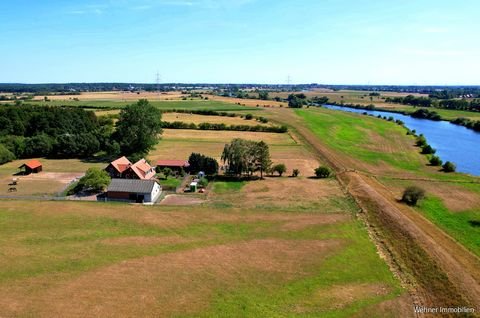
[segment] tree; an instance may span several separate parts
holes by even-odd
[[[97,192],[105,190],[111,182],[111,178],[107,172],[98,168],[89,168],[86,173],[79,181],[76,187],[77,191],[86,191]]]
[[[27,138],[25,140],[25,156],[30,157],[41,157],[48,156],[52,152],[53,148],[54,140],[50,137],[45,134],[40,134],[33,137]]]
[[[293,108],[302,108],[304,104],[304,100],[299,97],[298,96],[294,94],[290,94],[288,97],[288,107]]]
[[[263,141],[259,141],[261,142],[256,143],[254,150],[254,157],[256,170],[260,170],[260,178],[263,179],[263,172],[268,170],[272,164],[270,156],[269,149],[268,145]]]
[[[330,177],[331,173],[331,171],[328,167],[322,166],[319,167],[314,170],[314,171],[317,178],[326,178]]]
[[[433,154],[437,151],[434,148],[427,144],[422,147],[422,154]]]
[[[142,153],[146,153],[153,148],[158,141],[158,136],[162,133],[161,122],[161,114],[159,110],[153,106],[145,99],[141,99],[135,104],[130,105],[120,111],[119,119],[116,125],[115,138],[118,142],[123,153],[125,154]]]
[[[278,173],[280,177],[281,177],[283,173],[285,173],[287,169],[285,164],[281,163],[279,164],[277,164],[272,167],[272,172],[274,172]]]
[[[15,157],[13,153],[7,149],[4,145],[0,144],[0,164],[5,164],[3,163],[9,162],[15,159]]]
[[[414,206],[416,205],[418,201],[423,199],[425,196],[425,190],[419,187],[415,186],[410,186],[405,189],[405,190],[402,196],[402,201],[409,205]]]
[[[427,145],[427,143],[426,139],[423,134],[422,134],[418,136],[416,140],[416,144],[418,147],[422,147],[426,145]]]
[[[449,161],[448,161],[444,163],[442,167],[444,172],[450,173],[451,172],[455,172],[456,170],[456,165],[453,163]]]
[[[251,114],[246,114],[245,119],[247,120],[251,120],[253,117],[253,115]]]
[[[221,159],[227,166],[226,172],[229,174],[233,174],[239,176],[244,173],[251,174],[256,171],[260,171],[262,178],[263,176],[263,172],[266,171],[271,164],[268,145],[262,141],[258,142],[236,138],[232,140],[230,144],[226,144],[222,154]]]
[[[215,158],[208,157],[202,154],[196,153],[192,153],[189,158],[188,161],[190,166],[189,167],[190,171],[196,173],[201,171],[205,172],[205,174],[209,175],[213,175],[217,174],[219,166],[217,160],[213,159]]]
[[[226,144],[222,153],[221,159],[227,166],[227,173],[232,174],[239,176],[243,173],[253,171],[253,166],[252,161],[250,157],[251,153],[250,149],[252,148],[253,141],[249,141],[238,138],[232,140],[230,144]]]
[[[292,173],[292,177],[297,177],[300,173],[299,169],[293,169]]]
[[[432,156],[429,161],[432,166],[440,166],[442,165],[442,161],[439,156],[432,155]]]
[[[268,91],[260,91],[258,92],[259,98],[259,99],[263,100],[267,100],[269,99],[269,95]]]
[[[168,179],[169,176],[172,175],[172,169],[171,169],[167,167],[165,168],[164,168],[162,172],[166,180],[167,179]]]

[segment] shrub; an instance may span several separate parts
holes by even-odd
[[[442,159],[441,161],[440,157],[433,155],[430,159],[429,161],[432,166],[441,166],[442,164]]]
[[[450,173],[451,172],[455,172],[456,170],[456,165],[453,163],[449,161],[448,161],[444,163],[442,167],[444,172]]]
[[[416,145],[420,147],[422,147],[428,144],[427,143],[427,142],[425,137],[422,134],[418,136],[416,141]]]
[[[247,114],[245,117],[246,120],[251,120],[253,117],[253,115],[251,114]]]
[[[331,173],[331,171],[328,167],[322,166],[319,167],[314,170],[316,171],[314,171],[317,178],[326,178],[330,177]]]
[[[427,144],[422,147],[422,154],[433,154],[437,151],[434,148]]]
[[[279,176],[282,176],[283,173],[285,173],[287,169],[285,164],[281,163],[279,164],[277,164],[272,167],[272,172],[275,172],[279,174]]]
[[[402,197],[402,201],[409,205],[414,206],[416,205],[418,201],[423,199],[425,196],[425,190],[419,187],[415,186],[411,186],[406,188],[404,192]]]
[[[107,172],[98,168],[89,168],[84,176],[80,179],[76,188],[77,192],[80,191],[89,191],[96,192],[105,190],[111,182],[111,179]]]
[[[202,187],[206,187],[207,186],[209,182],[207,178],[203,177],[199,180],[198,184]]]
[[[297,177],[300,173],[299,169],[293,169],[292,173],[292,177]]]

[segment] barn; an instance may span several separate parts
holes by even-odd
[[[37,173],[41,172],[43,169],[42,163],[39,161],[35,159],[34,159],[25,163],[19,167],[20,170],[24,169],[25,171],[24,173],[26,174]]]
[[[109,187],[108,185],[106,196],[108,201],[124,201],[140,203],[155,203],[158,199],[162,191],[161,187],[155,180],[123,179],[115,178],[111,180]]]

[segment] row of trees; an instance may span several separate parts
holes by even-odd
[[[433,147],[428,144],[426,139],[423,134],[418,135],[416,141],[416,146],[420,147],[422,149],[421,153],[426,155],[430,155],[430,160],[429,158],[430,165],[435,166],[442,166],[442,170],[447,173],[456,171],[456,166],[453,162],[448,161],[444,163],[443,162],[439,157],[435,155],[436,151]]]
[[[138,156],[147,153],[158,142],[158,135],[162,132],[161,125],[161,113],[145,100],[141,100],[137,103],[126,107],[120,112],[116,125],[111,117],[105,116],[97,117],[94,112],[76,108],[33,106],[28,105],[18,106],[5,106],[0,108],[0,142],[3,162],[19,158],[39,157],[82,158],[89,157],[101,151],[113,157],[121,153],[131,156]]]
[[[182,129],[215,130],[240,131],[268,132],[279,133],[284,133],[288,131],[288,128],[285,126],[274,126],[252,125],[227,125],[223,123],[201,123],[199,124],[182,122],[180,121],[175,121],[173,122],[162,122],[162,127],[168,129]]]
[[[417,107],[434,107],[438,108],[459,110],[476,111],[480,111],[480,99],[466,100],[468,99],[448,99],[438,100],[434,98],[426,97],[418,97],[411,95],[403,97],[388,97],[384,100],[388,103],[395,103],[414,106]]]

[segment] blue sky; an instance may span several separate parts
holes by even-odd
[[[363,84],[480,84],[480,17],[480,0],[403,0],[399,1],[347,0],[131,0],[40,1],[36,0],[0,1],[0,82],[46,83],[51,82],[154,82],[157,69],[161,74],[162,82],[259,83],[285,83],[289,74],[294,83]]]

